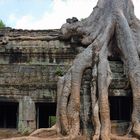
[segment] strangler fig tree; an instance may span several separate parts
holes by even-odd
[[[80,43],[86,46],[84,50],[76,56],[71,67],[64,76],[59,78],[58,84],[57,97],[57,121],[55,126],[50,129],[55,130],[60,134],[65,137],[63,138],[74,139],[81,135],[86,135],[83,131],[79,121],[81,121],[80,108],[81,104],[80,93],[82,77],[84,72],[87,68],[91,68],[91,88],[90,92],[91,102],[91,121],[94,129],[91,137],[86,139],[100,140],[104,140],[117,139],[124,140],[140,138],[140,62],[139,58],[140,52],[140,21],[136,17],[134,13],[134,9],[133,4],[131,0],[99,0],[96,6],[90,16],[80,21],[73,18],[73,20],[68,19],[66,24],[61,27],[61,29],[64,39],[69,39],[75,36],[79,38]],[[133,135],[132,137],[126,136],[118,136],[111,134],[110,110],[108,96],[108,89],[111,82],[112,76],[109,63],[108,58],[113,55],[116,50],[125,68],[125,73],[128,77],[131,86],[133,99],[133,110],[131,116],[131,122],[130,131]]]

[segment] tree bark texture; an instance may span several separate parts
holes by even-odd
[[[71,68],[69,70],[58,82],[58,89],[57,120],[56,127],[58,131],[57,132],[62,134],[62,136],[66,136],[70,139],[74,139],[78,136],[84,136],[88,139],[99,140],[99,139],[104,140],[127,140],[140,139],[140,62],[139,58],[140,52],[140,23],[134,14],[134,9],[133,4],[131,0],[99,0],[96,6],[90,16],[85,19],[78,21],[74,19],[68,20],[61,28],[63,35],[65,40],[73,37],[77,35],[81,44],[85,45],[85,49],[79,54],[76,57]],[[108,58],[114,55],[116,53],[118,54],[125,67],[125,73],[128,77],[132,89],[133,103],[133,110],[131,116],[131,135],[119,136],[111,134],[111,130],[110,111],[108,95],[108,89],[110,85],[112,77],[112,74],[108,60]]]

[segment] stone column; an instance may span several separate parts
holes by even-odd
[[[30,133],[34,130],[36,129],[36,113],[35,104],[33,100],[32,101],[31,97],[27,96],[24,96],[23,99],[20,100],[19,105],[19,116],[18,127],[18,131],[22,133],[22,134],[26,134]]]

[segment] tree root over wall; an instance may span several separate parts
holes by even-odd
[[[74,36],[78,36],[80,41],[83,45],[87,46],[84,51],[77,55],[74,61],[72,66],[64,76],[59,79],[58,83],[58,87],[57,110],[57,121],[55,126],[48,131],[55,131],[63,137],[70,139],[75,139],[79,136],[87,137],[84,139],[103,140],[127,140],[140,139],[140,62],[139,58],[140,50],[140,24],[139,20],[135,17],[133,5],[131,0],[99,0],[96,7],[93,10],[93,11],[89,17],[81,21],[73,20],[73,22],[68,21],[68,23],[64,24],[61,29],[65,39],[70,38]],[[132,90],[133,96],[133,111],[131,117],[131,124],[132,124],[130,132],[133,134],[131,137],[125,136],[116,136],[111,133],[110,110],[109,106],[108,93],[108,88],[110,84],[112,76],[108,60],[108,57],[112,56],[115,51],[119,52],[120,57],[123,62],[125,66],[125,73],[129,78]],[[89,67],[92,71],[92,76],[90,93],[91,101],[90,99],[91,111],[92,116],[91,119],[94,129],[89,138],[86,134],[86,132],[80,124],[81,118],[80,112],[81,100],[80,93],[82,78],[84,71]],[[86,99],[83,102],[88,104],[90,100]],[[82,112],[83,116],[87,117],[86,113]],[[89,119],[82,117],[86,120]]]

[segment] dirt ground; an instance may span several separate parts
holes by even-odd
[[[0,129],[0,140],[52,140],[51,138],[45,138],[46,136],[44,134],[44,130],[47,130],[45,129],[41,129],[42,132],[40,137],[28,136],[23,136],[15,129]],[[59,140],[57,139],[61,140],[61,138],[55,137],[53,137],[53,140],[57,140]],[[38,133],[38,129],[36,132]],[[39,131],[40,133],[40,130]]]
[[[31,137],[26,136],[22,136],[16,129],[0,129],[0,140],[47,140],[45,138]]]
[[[20,137],[22,135],[15,129],[0,129],[0,140],[6,138],[16,137]]]
[[[68,137],[62,137],[61,135],[55,134],[57,133],[53,131],[45,128],[41,128],[43,129],[39,129],[35,131],[31,134],[29,135],[31,136],[23,136],[19,134],[17,130],[13,129],[0,129],[0,140],[53,140],[51,139],[56,140],[70,140],[70,138]],[[80,136],[76,137],[78,138],[74,138],[74,140],[85,140],[85,138]]]

